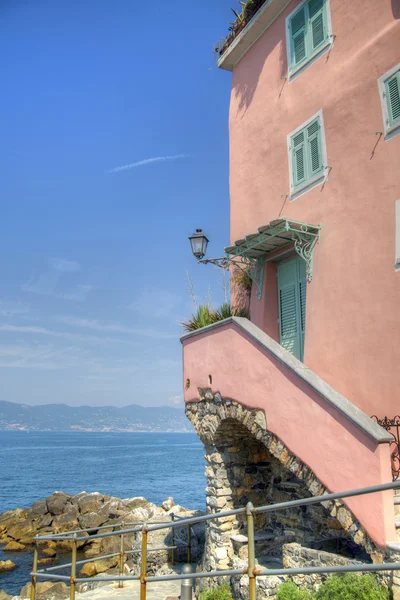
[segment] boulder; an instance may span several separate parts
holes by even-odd
[[[32,520],[28,518],[24,521],[18,522],[14,525],[8,530],[8,535],[15,540],[19,541],[23,539],[25,540],[29,540],[28,543],[32,542],[34,536],[36,535],[37,531],[36,527]]]
[[[129,498],[120,500],[119,503],[120,509],[125,509],[129,512],[137,508],[142,508],[147,506],[151,504],[146,498],[142,497],[132,497],[134,498]]]
[[[32,508],[32,515],[39,516],[43,515],[48,512],[47,505],[47,503],[45,499],[41,499],[33,503]]]
[[[56,540],[56,548],[62,550],[63,550],[68,552],[72,550],[72,541],[68,540]],[[78,549],[85,545],[87,543],[86,540],[82,540],[77,542],[77,547]],[[83,533],[79,533],[79,537],[82,538],[88,537],[88,534],[85,532],[81,532]]]
[[[169,497],[163,501],[161,505],[161,508],[166,511],[170,511],[175,505],[174,499],[171,497]]]
[[[69,599],[70,590],[68,586],[63,582],[37,582],[36,587],[36,600],[65,600]],[[30,600],[31,583],[29,583],[22,588],[20,595],[21,600]]]
[[[114,567],[118,565],[119,556],[110,558],[94,560],[93,562],[88,563],[84,564],[79,574],[80,577],[92,577],[98,574],[103,573]]]
[[[67,502],[72,497],[62,492],[54,492],[53,495],[46,498],[47,510],[53,515],[60,515],[64,512]]]
[[[50,513],[46,513],[42,515],[41,515],[36,523],[38,531],[51,525],[54,518]]]
[[[12,596],[8,595],[5,591],[6,590],[1,589],[0,592],[0,600],[12,600]]]
[[[120,503],[119,499],[112,498],[103,504],[101,508],[97,511],[99,515],[107,517],[107,520],[114,519],[120,519],[126,513],[122,510],[120,510]]]
[[[44,558],[38,559],[38,566],[50,565],[54,565],[59,564],[59,560],[57,558],[53,557],[48,557]]]
[[[26,549],[24,545],[18,542],[14,541],[10,541],[3,549],[5,551],[14,552],[18,552],[23,551]]]
[[[89,529],[91,528],[96,529],[101,526],[107,521],[107,517],[94,512],[82,515],[80,515],[78,519],[80,527],[83,529]]]
[[[0,514],[0,533],[2,534],[6,532],[11,527],[17,523],[17,522],[25,520],[29,513],[29,510],[23,510],[17,507],[16,509],[4,512],[5,513]]]
[[[79,512],[83,515],[94,512],[97,513],[103,505],[103,496],[96,492],[82,496],[78,501]]]
[[[52,525],[52,529],[54,533],[61,533],[78,529],[79,528],[78,515],[79,514],[76,506],[70,504],[68,508],[63,514],[58,515],[53,518]]]
[[[74,505],[78,505],[79,501],[82,497],[86,496],[89,494],[85,491],[83,491],[73,496],[70,500],[70,502]]]
[[[0,572],[4,572],[13,570],[18,567],[17,566],[17,565],[10,560],[5,560],[7,561],[0,561]]]
[[[50,546],[51,547],[45,547],[41,549],[41,553],[46,557],[47,557],[51,558],[56,556],[56,552],[55,548]]]
[[[84,564],[82,568],[79,573],[79,577],[94,577],[97,573],[94,562],[91,562]]]

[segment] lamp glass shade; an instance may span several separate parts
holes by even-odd
[[[209,241],[202,231],[201,229],[197,229],[195,233],[191,236],[189,238],[191,245],[193,255],[199,260],[205,256],[207,248],[208,242]]]

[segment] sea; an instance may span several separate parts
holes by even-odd
[[[36,500],[47,497],[55,491],[62,491],[73,495],[82,491],[91,492],[95,491],[120,498],[143,496],[158,505],[167,497],[172,496],[176,503],[187,508],[205,510],[204,448],[195,433],[55,432],[0,431],[0,513],[18,507],[23,508],[31,506]],[[5,553],[0,549],[0,560],[12,559],[19,566],[16,570],[0,575],[0,588],[12,595],[17,595],[22,587],[28,582],[32,561],[32,553]]]

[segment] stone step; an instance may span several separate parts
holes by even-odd
[[[400,553],[400,542],[389,542],[391,543],[387,543],[387,548],[390,550],[394,551],[398,553]]]
[[[270,533],[264,534],[256,533],[254,537],[255,541],[255,542],[268,540],[275,539],[276,535]],[[247,544],[248,542],[248,537],[242,534],[239,534],[231,536],[231,540],[234,542],[242,544]]]

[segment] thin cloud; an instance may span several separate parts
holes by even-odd
[[[172,160],[176,160],[186,158],[187,158],[191,155],[179,154],[178,155],[168,156],[155,157],[124,165],[108,170],[107,173],[113,173],[121,171],[128,170],[140,167],[146,165],[154,163],[163,162]]]
[[[128,340],[118,338],[92,335],[83,335],[75,333],[57,331],[39,326],[25,326],[0,323],[0,335],[2,332],[7,333],[34,335],[40,335],[66,339],[67,340],[71,340],[75,342],[92,343],[98,344],[102,342],[112,343],[127,344],[131,345],[135,343]]]
[[[118,323],[105,323],[90,319],[84,318],[77,318],[72,316],[58,317],[58,321],[70,326],[84,328],[104,332],[113,332],[153,338],[168,339],[176,338],[176,334],[169,334],[165,332],[148,328],[145,329],[141,328],[128,327]]]

